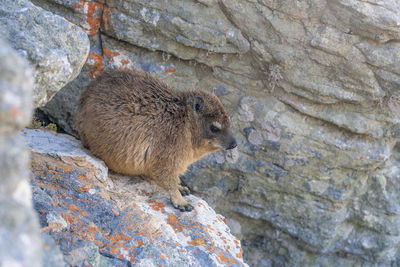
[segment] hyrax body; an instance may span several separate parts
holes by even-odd
[[[188,189],[180,185],[179,175],[183,174],[189,165],[207,154],[222,149],[230,149],[236,147],[236,142],[231,133],[229,117],[220,101],[214,94],[204,91],[176,91],[161,81],[144,72],[125,70],[113,70],[104,72],[89,84],[82,93],[76,118],[75,125],[84,146],[90,148],[93,154],[104,160],[110,169],[118,173],[129,175],[143,175],[151,178],[169,193],[174,207],[184,211],[189,211],[194,208],[184,200],[181,193],[188,193]]]

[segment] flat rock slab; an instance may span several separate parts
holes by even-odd
[[[91,265],[98,266],[128,266],[132,263],[145,266],[248,266],[243,262],[240,241],[232,235],[223,217],[219,215],[204,201],[192,195],[187,198],[195,208],[192,212],[183,213],[173,208],[166,193],[149,180],[112,174],[103,177],[105,166],[101,161],[91,156],[89,151],[82,148],[79,141],[67,135],[40,130],[25,129],[21,133],[32,152],[32,168],[31,183],[33,187],[34,208],[38,211],[43,234],[51,236],[63,254],[66,263],[75,266]]]

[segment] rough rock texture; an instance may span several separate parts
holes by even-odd
[[[213,211],[206,202],[194,196],[188,198],[195,208],[193,212],[183,213],[174,209],[170,203],[168,195],[157,186],[139,178],[132,178],[113,174],[107,175],[108,171],[103,162],[89,155],[87,150],[83,149],[79,141],[70,136],[42,130],[32,130],[26,129],[20,133],[32,151],[32,173],[31,182],[33,189],[34,208],[38,211],[42,228],[46,239],[58,245],[64,257],[48,262],[48,266],[55,266],[50,264],[57,262],[56,267],[64,264],[76,266],[156,266],[248,266],[243,262],[240,241],[231,234],[224,218]],[[49,249],[58,249],[50,244]]]
[[[0,39],[0,185],[0,266],[41,266],[41,244],[38,221],[32,206],[31,191],[28,181],[29,155],[23,140],[19,136],[18,131],[30,122],[32,111],[32,102],[33,78],[32,71],[27,62],[23,60],[9,44]]]
[[[20,55],[28,60],[35,69],[34,100],[34,105],[37,107],[46,104],[58,90],[74,79],[80,72],[82,67],[86,60],[89,49],[89,41],[86,34],[80,28],[64,19],[54,14],[34,5],[29,0],[0,0],[0,33],[3,38],[7,39]]]
[[[239,142],[239,148],[228,154],[218,153],[208,157],[194,166],[185,178],[188,184],[224,215],[232,219],[227,222],[243,241],[247,260],[252,264],[265,266],[276,265],[398,264],[400,260],[399,248],[400,242],[400,201],[395,193],[399,185],[399,146],[396,141],[400,134],[400,6],[397,1],[325,0],[306,1],[282,0],[219,0],[124,1],[120,0],[82,1],[34,0],[37,4],[64,17],[85,29],[91,40],[91,50],[83,72],[63,90],[43,109],[70,133],[75,132],[71,126],[80,90],[104,68],[135,68],[147,71],[180,89],[203,87],[217,93],[230,111]]]

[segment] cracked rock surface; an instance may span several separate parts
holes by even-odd
[[[232,115],[233,128],[238,140],[238,148],[228,154],[220,152],[210,156],[194,165],[185,177],[187,184],[210,203],[219,212],[230,218],[228,223],[243,242],[245,257],[250,264],[266,266],[275,265],[399,264],[400,226],[399,201],[395,194],[400,174],[398,167],[400,124],[400,6],[397,1],[325,0],[306,1],[282,0],[220,0],[122,1],[116,0],[88,1],[33,0],[34,3],[59,15],[80,26],[89,35],[91,46],[88,59],[80,75],[61,90],[43,109],[48,115],[68,132],[74,133],[72,123],[80,90],[104,68],[133,68],[147,71],[179,89],[202,88],[216,93]]]

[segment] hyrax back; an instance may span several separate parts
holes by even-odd
[[[132,175],[142,175],[150,177],[170,194],[173,205],[178,209],[190,211],[193,207],[184,200],[179,190],[184,188],[180,185],[179,175],[183,174],[189,165],[209,153],[215,152],[219,149],[230,149],[236,147],[236,142],[230,131],[230,121],[228,115],[218,98],[213,94],[203,91],[189,91],[183,92],[177,91],[147,73],[127,70],[111,70],[104,72],[89,84],[82,93],[76,118],[75,125],[84,146],[90,148],[93,154],[104,160],[110,169],[121,174]]]

